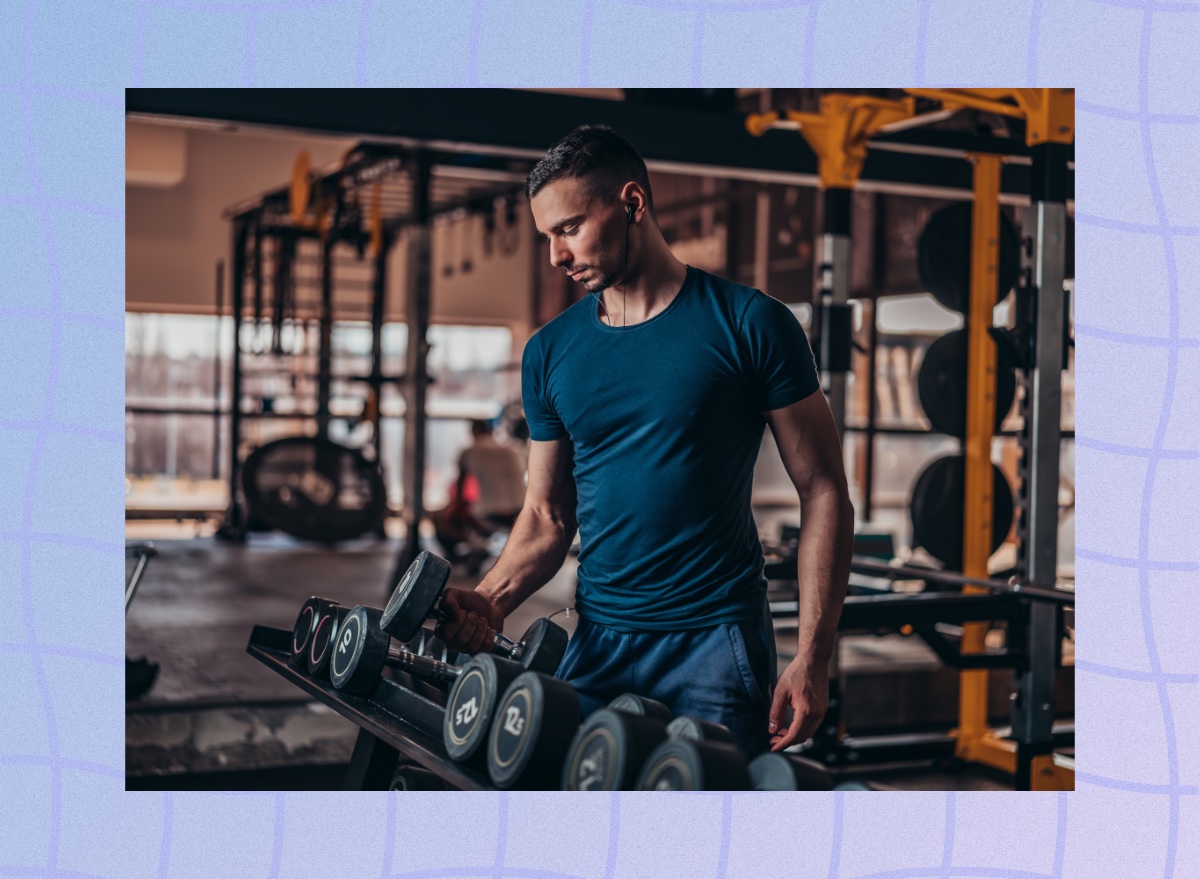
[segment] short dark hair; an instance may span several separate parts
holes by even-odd
[[[645,162],[631,143],[604,124],[586,124],[577,127],[552,146],[529,174],[526,183],[526,195],[531,199],[546,185],[564,177],[584,180],[590,196],[603,198],[616,198],[624,184],[630,181],[638,183],[645,191],[651,216],[655,216],[649,177]]]

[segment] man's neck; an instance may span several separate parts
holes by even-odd
[[[686,276],[686,266],[677,260],[667,247],[664,259],[657,254],[651,259],[645,260],[643,270],[631,276],[628,284],[614,285],[603,292],[603,307],[600,312],[602,321],[613,326],[632,325],[645,322],[663,311],[679,293]]]

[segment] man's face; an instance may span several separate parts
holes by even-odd
[[[564,270],[567,275],[583,284],[588,293],[598,293],[622,280],[623,262],[625,258],[625,221],[618,199],[609,205],[589,196],[581,180],[570,178],[562,178],[543,187],[530,201],[536,228],[540,235],[549,241],[551,264]]]

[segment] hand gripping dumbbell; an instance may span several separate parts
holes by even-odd
[[[562,790],[631,790],[647,757],[667,739],[681,738],[693,741],[709,741],[733,746],[733,737],[728,728],[716,723],[687,716],[672,719],[668,707],[659,702],[630,694],[615,698],[608,707],[593,712],[575,734],[563,765]]]
[[[751,783],[744,758],[736,748],[724,743],[675,739],[660,744],[648,757],[636,784],[636,790],[723,791],[751,790]]]
[[[435,684],[449,684],[456,681],[460,673],[459,667],[431,657],[421,655],[403,645],[393,646],[389,637],[379,626],[383,611],[359,605],[350,610],[339,624],[335,650],[330,665],[330,677],[335,687],[357,695],[367,695],[373,690],[384,668],[390,667]],[[554,651],[556,646],[544,638],[546,627],[555,625],[544,618],[535,622],[526,633],[526,639],[519,643],[523,660],[537,663],[545,651]]]
[[[431,618],[444,622],[451,617],[442,605],[442,596],[450,574],[450,563],[426,551],[421,553],[409,567],[384,608],[380,624],[382,629],[398,641],[407,642],[414,636],[424,621]],[[555,672],[565,652],[568,639],[566,631],[544,617],[535,622],[519,641],[514,641],[498,631],[494,633],[492,651],[497,655],[518,661],[528,669],[550,674]]]

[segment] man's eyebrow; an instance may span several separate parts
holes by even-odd
[[[575,215],[560,221],[551,227],[549,231],[557,231],[568,225],[574,224],[583,219],[585,215]],[[547,238],[547,234],[538,232],[542,238]]]

